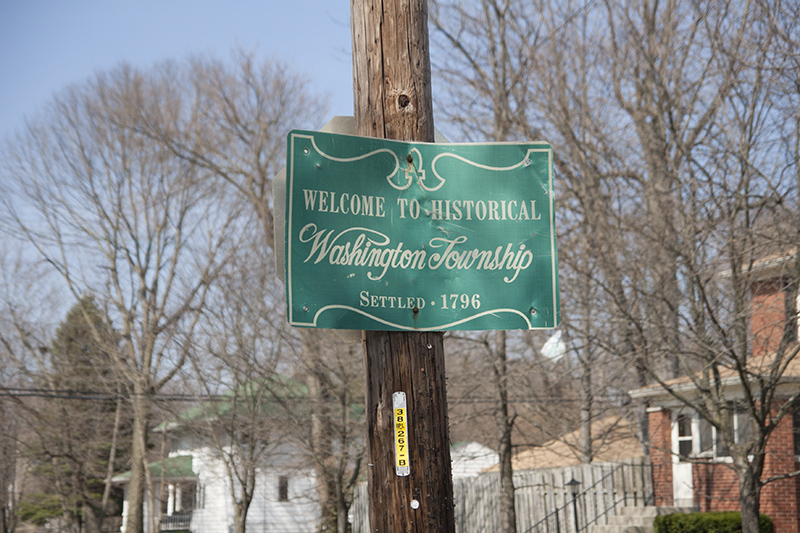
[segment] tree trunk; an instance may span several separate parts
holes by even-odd
[[[580,420],[580,433],[581,440],[580,448],[581,462],[587,464],[591,462],[593,457],[591,424],[592,420],[593,398],[592,388],[591,365],[589,362],[582,358],[579,363],[581,368],[581,397]],[[588,357],[587,353],[584,357]]]
[[[117,460],[117,449],[119,445],[119,437],[123,404],[120,391],[118,385],[117,393],[120,397],[116,400],[115,415],[110,446],[104,489],[100,506],[99,520],[101,525],[108,514],[112,485],[112,480]]]
[[[320,508],[321,518],[318,531],[333,531],[337,523],[336,504],[331,490],[333,474],[330,463],[330,455],[332,440],[330,433],[331,426],[328,422],[328,415],[325,411],[329,395],[324,392],[324,381],[317,373],[321,367],[321,363],[315,359],[320,356],[312,354],[313,366],[307,380],[307,384],[310,397],[316,407],[311,417],[311,440],[314,458],[318,501]]]
[[[371,531],[390,532],[455,531],[445,381],[443,334],[430,332],[418,333],[365,331],[363,336],[367,385],[366,399],[368,432],[370,519]],[[351,0],[355,114],[357,134],[388,139],[430,142],[434,141],[427,20],[427,2],[423,0]],[[392,396],[394,392],[406,392],[407,402],[410,472],[408,476],[396,476],[394,461],[394,422]]]
[[[236,533],[246,533],[246,518],[248,510],[249,505],[243,502],[236,502],[234,505],[234,513],[235,529]]]
[[[6,407],[5,400],[0,400],[0,438],[0,492],[3,496],[0,506],[0,533],[8,533],[14,530],[14,514],[15,504],[18,497],[16,482],[16,434],[11,410]]]
[[[340,483],[337,483],[336,496],[336,502],[337,520],[336,529],[337,533],[348,533],[349,529],[348,515],[349,507],[346,502],[345,493]]]
[[[330,454],[332,447],[331,425],[328,419],[329,415],[327,408],[330,395],[328,391],[322,374],[324,366],[322,359],[320,337],[324,333],[319,330],[310,329],[301,331],[304,354],[310,359],[308,376],[306,380],[310,399],[316,407],[311,414],[311,445],[315,468],[317,496],[320,509],[320,516],[319,531],[333,531],[337,526],[337,511],[331,488],[333,476],[330,463]]]
[[[147,426],[149,417],[149,409],[147,402],[137,390],[132,402],[133,406],[133,422],[131,460],[131,475],[128,490],[128,512],[125,533],[144,533],[144,505],[146,481],[145,469],[146,459]]]
[[[516,533],[515,489],[513,478],[512,455],[512,438],[513,422],[509,416],[508,401],[508,388],[506,338],[506,331],[496,331],[496,345],[493,351],[494,357],[493,363],[496,382],[495,386],[496,392],[495,418],[498,434],[498,449],[500,473],[500,499],[501,533]]]
[[[85,533],[101,533],[101,518],[99,517],[91,503],[84,500],[82,503],[81,512],[82,531]]]
[[[759,533],[760,498],[760,493],[761,487],[758,478],[749,469],[743,473],[740,470],[739,477],[740,503],[743,533]]]

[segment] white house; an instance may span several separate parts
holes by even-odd
[[[150,463],[154,498],[146,498],[145,511],[145,533],[153,533],[151,509],[158,508],[156,515],[156,531],[188,531],[195,533],[234,532],[234,510],[224,465],[208,448],[171,453],[164,461]],[[315,480],[313,470],[285,462],[264,467],[257,474],[257,486],[253,500],[248,512],[246,524],[248,532],[292,533],[315,532],[319,513],[315,497]],[[121,532],[125,532],[128,509],[126,492]],[[127,486],[129,473],[117,476],[114,480]]]
[[[497,452],[477,442],[468,441],[464,442],[456,443],[451,446],[451,461],[452,475],[453,479],[458,479],[478,476],[479,473],[496,464],[498,460]]]
[[[233,533],[235,511],[225,459],[235,458],[235,447],[229,445],[215,446],[210,441],[219,443],[231,442],[231,437],[222,435],[222,439],[209,439],[196,430],[200,423],[231,416],[230,403],[223,399],[208,410],[200,408],[190,409],[169,423],[158,426],[153,432],[164,434],[169,444],[168,456],[149,465],[152,491],[148,491],[144,511],[145,533],[156,533],[160,531],[203,533]],[[279,438],[275,438],[259,456],[254,495],[247,514],[246,527],[248,533],[315,533],[319,520],[314,471],[297,442],[284,432]],[[128,483],[131,476],[128,472],[115,477],[114,481],[123,485],[125,494],[121,532],[125,532],[128,515]]]

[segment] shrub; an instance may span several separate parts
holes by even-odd
[[[663,515],[655,518],[654,527],[656,533],[734,533],[741,532],[741,513],[737,511],[729,512],[715,512]],[[767,515],[760,514],[759,533],[773,533],[773,526],[771,520]]]
[[[49,519],[62,516],[62,512],[61,501],[59,496],[53,494],[33,493],[25,496],[19,503],[17,509],[17,515],[21,521],[34,524],[38,526],[44,526]]]

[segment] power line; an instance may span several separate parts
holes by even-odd
[[[13,388],[1,388],[0,397],[7,397],[20,398],[31,397],[49,399],[54,399],[92,401],[115,401],[121,399],[125,400],[138,396],[148,396],[156,401],[173,401],[177,402],[198,401],[230,401],[234,399],[230,394],[224,395],[202,395],[171,393],[167,394],[160,393],[152,395],[148,395],[132,393],[128,394],[118,394],[95,391],[77,391],[69,389]],[[528,404],[555,402],[579,403],[582,399],[578,397],[556,396],[518,396],[507,399],[508,403]],[[496,403],[496,399],[492,397],[468,397],[464,398],[452,398],[447,401],[453,404],[491,404]],[[617,395],[599,396],[595,394],[592,398],[594,402],[618,403],[621,398]],[[305,399],[301,395],[294,399]]]
[[[34,397],[50,399],[85,400],[106,401],[124,399],[140,396],[148,396],[156,400],[171,401],[192,401],[197,400],[212,401],[231,400],[231,395],[205,395],[201,396],[188,394],[158,394],[152,395],[132,393],[121,394],[93,391],[77,391],[69,389],[13,388],[2,388],[0,392],[0,397]]]

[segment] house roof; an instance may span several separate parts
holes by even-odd
[[[485,469],[496,463],[497,459],[497,452],[490,448],[479,443],[471,441],[455,443],[451,446],[451,467],[453,479],[476,476]]]
[[[153,462],[148,465],[148,468],[152,477],[158,479],[163,479],[196,478],[196,473],[192,470],[193,462],[193,457],[190,455],[180,455],[166,458],[162,461]],[[129,471],[113,477],[112,481],[116,483],[125,483],[130,481],[131,472]]]
[[[643,449],[629,422],[620,416],[611,416],[592,422],[591,426],[593,439],[592,443],[594,451],[593,462],[611,462],[630,458],[643,456]],[[580,438],[580,428],[547,442],[541,446],[533,447],[515,454],[512,459],[512,470],[524,470],[570,466],[580,464],[581,460],[579,448]],[[499,465],[495,465],[484,471],[499,471]]]
[[[751,276],[750,282],[756,282],[783,279],[788,275],[795,275],[793,268],[796,264],[798,251],[797,246],[780,250],[741,267],[742,272]],[[786,365],[781,374],[781,384],[797,383],[800,379],[800,356],[796,353],[792,354],[792,350],[798,350],[799,346],[795,344],[782,353],[774,352],[749,358],[743,372],[751,378],[769,375],[774,364]],[[629,391],[630,396],[634,398],[651,398],[660,396],[665,397],[670,396],[669,391],[686,393],[696,389],[695,380],[702,376],[703,369],[692,375],[687,375],[657,383]],[[724,387],[734,387],[742,385],[742,372],[732,364],[718,366],[720,383]],[[726,270],[719,273],[724,277],[731,277],[731,270]]]
[[[692,390],[696,387],[691,376],[687,375],[665,381],[663,385],[656,383],[637,389],[629,391],[630,396],[634,398],[646,398],[670,394],[664,389],[667,387],[676,392],[683,392]],[[751,376],[765,375],[769,373],[778,356],[777,351],[773,353],[753,358],[747,361],[745,371]],[[783,362],[786,366],[781,379],[785,383],[800,382],[800,353],[787,363]],[[732,366],[720,366],[719,375],[723,386],[734,386],[741,383],[740,372]],[[693,375],[700,376],[703,371],[699,371]]]
[[[305,385],[289,377],[276,374],[262,380],[254,380],[239,386],[216,399],[203,402],[184,411],[170,421],[160,424],[152,430],[157,433],[172,429],[202,418],[208,419],[223,418],[231,414],[237,401],[246,398],[264,396],[262,408],[267,411],[277,409],[277,397],[286,400],[308,397],[308,389]]]
[[[751,264],[746,264],[742,266],[742,272],[751,274],[753,277],[753,281],[764,280],[772,278],[781,277],[787,275],[787,268],[791,268],[796,260],[797,249],[793,247],[761,258],[755,261]],[[731,276],[731,271],[727,270],[720,273],[724,276]]]

